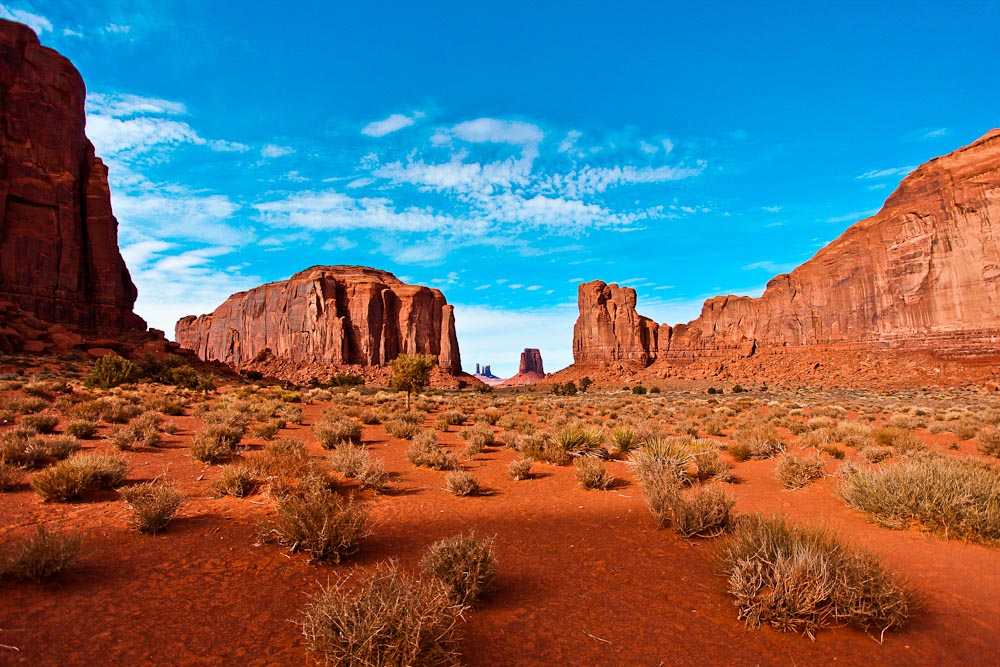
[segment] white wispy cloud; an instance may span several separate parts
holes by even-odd
[[[382,120],[372,122],[366,125],[361,131],[362,134],[373,137],[381,137],[413,125],[415,121],[414,117],[396,113],[389,116]]]
[[[534,124],[522,121],[490,118],[480,118],[455,124],[448,132],[464,141],[472,143],[481,143],[485,142],[510,144],[520,146],[536,145],[544,139],[544,133],[541,128]]]
[[[431,213],[416,207],[409,207],[397,210],[390,200],[382,198],[356,198],[331,190],[318,192],[310,191],[293,193],[283,198],[254,204],[259,220],[267,224],[283,227],[300,227],[317,230],[345,230],[358,229],[403,232],[430,232],[456,226],[458,220],[446,215]]]
[[[542,181],[541,186],[545,191],[560,192],[569,197],[579,197],[585,195],[604,192],[609,188],[622,185],[660,183],[685,179],[696,176],[704,171],[707,163],[699,162],[694,167],[682,166],[638,167],[631,165],[605,167],[585,166],[566,173],[556,173],[550,175]]]
[[[233,248],[226,246],[210,246],[185,250],[179,245],[158,240],[146,240],[123,246],[122,252],[139,293],[135,309],[153,327],[163,330],[172,338],[177,320],[186,315],[198,315],[211,312],[233,293],[248,289],[261,283],[260,276],[242,274],[242,266],[228,266],[222,269],[216,267],[216,259],[232,254]]]
[[[778,263],[771,260],[763,260],[744,265],[740,268],[745,271],[758,270],[762,270],[772,274],[777,274],[786,273],[791,271],[799,265],[795,263]]]
[[[36,33],[40,35],[45,32],[53,30],[53,23],[47,18],[32,11],[10,7],[5,4],[0,4],[0,18],[22,23],[33,29]]]
[[[295,153],[295,148],[273,144],[266,144],[261,149],[260,153],[263,158],[272,159],[289,155]]]
[[[777,213],[781,211],[783,207],[774,205],[775,206],[765,206],[761,207],[763,211],[771,213]]]
[[[897,176],[906,176],[916,168],[916,166],[907,166],[892,168],[872,170],[856,176],[856,180],[864,180],[885,178]]]
[[[872,210],[852,212],[837,216],[826,218],[823,222],[832,223],[854,222],[871,216],[878,212],[878,209],[870,209]]]

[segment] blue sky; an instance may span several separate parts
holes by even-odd
[[[704,299],[717,294],[759,294],[770,277],[803,262],[855,221],[874,212],[910,169],[1000,126],[1000,89],[990,78],[1000,61],[1000,4],[991,2],[548,2],[315,2],[287,8],[272,2],[53,1],[0,2],[0,16],[27,22],[79,68],[88,86],[88,134],[109,165],[121,246],[140,293],[136,311],[170,334],[177,317],[211,311],[231,293],[319,264],[362,264],[388,270],[407,281],[439,287],[455,306],[464,368],[487,362],[502,377],[515,372],[521,348],[540,347],[548,371],[570,364],[577,283],[596,278],[637,288],[640,312],[668,324],[694,319]]]

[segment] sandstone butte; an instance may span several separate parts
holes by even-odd
[[[525,348],[521,354],[518,374],[506,380],[498,386],[504,387],[515,386],[522,386],[539,382],[545,379],[545,374],[541,354],[539,349],[529,348]]]
[[[930,161],[906,177],[877,214],[855,224],[794,271],[771,278],[762,297],[719,296],[707,300],[698,319],[671,327],[637,314],[635,289],[595,280],[578,287],[579,316],[574,329],[574,369],[612,366],[622,370],[659,369],[661,377],[671,374],[668,368],[713,361],[820,352],[926,352],[941,358],[970,359],[1000,353],[1000,147],[1000,130],[994,130],[970,145]]]
[[[36,331],[42,326],[39,321],[73,328],[108,331],[145,331],[146,323],[132,312],[137,292],[118,247],[116,219],[112,213],[107,169],[85,134],[85,85],[76,67],[54,50],[41,46],[35,33],[23,24],[0,20],[0,200],[0,297],[3,325],[3,346],[9,348],[38,343],[11,329],[28,316]]]
[[[461,374],[461,363],[455,328],[453,306],[447,304],[444,295],[437,289],[405,284],[389,272],[358,266],[316,266],[297,273],[287,280],[270,283],[231,296],[211,314],[183,317],[176,325],[176,341],[205,360],[223,362],[239,368],[264,355],[295,364],[313,364],[379,366],[389,363],[400,354],[436,354],[441,369],[452,375]]]

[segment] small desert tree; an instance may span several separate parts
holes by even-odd
[[[390,389],[406,392],[406,408],[410,408],[410,397],[413,392],[421,390],[429,384],[431,371],[437,362],[437,357],[432,355],[421,355],[401,354],[392,361],[390,365],[392,372],[390,383]]]

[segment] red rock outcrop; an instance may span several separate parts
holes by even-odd
[[[501,383],[499,386],[521,386],[535,383],[544,380],[546,376],[543,366],[540,350],[532,348],[525,348],[521,354],[518,374]]]
[[[452,307],[439,290],[405,284],[390,273],[366,267],[344,266],[317,266],[295,274],[288,280],[271,283],[231,296],[211,314],[181,318],[176,325],[176,340],[184,347],[195,351],[200,358],[241,366],[267,351],[278,359],[295,363],[312,364],[379,366],[388,363],[400,354],[433,354],[444,371],[456,375],[462,371]]]
[[[995,130],[968,146],[924,164],[903,181],[878,214],[855,224],[796,270],[773,278],[760,298],[725,296],[707,300],[698,319],[672,327],[656,324],[635,312],[635,290],[597,281],[579,285],[580,315],[574,331],[574,359],[578,365],[617,364],[639,368],[704,360],[748,358],[765,350],[770,354],[819,349],[848,351],[887,350],[924,351],[960,357],[1000,353],[1000,130]]]
[[[117,245],[117,221],[112,214],[106,168],[85,135],[85,85],[75,66],[54,50],[41,46],[33,30],[21,24],[0,20],[0,243],[0,298],[49,323],[112,330],[145,330],[145,322],[132,312],[137,293]]]

